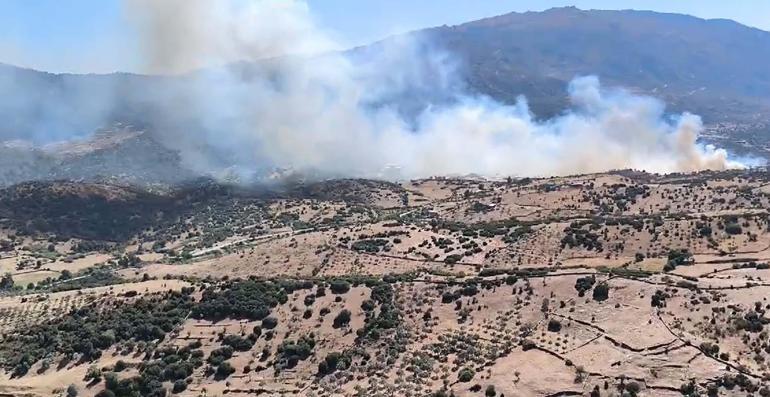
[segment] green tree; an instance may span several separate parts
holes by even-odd
[[[593,299],[597,301],[603,301],[608,299],[609,290],[609,286],[606,282],[602,282],[598,284],[597,284],[593,291]]]
[[[179,379],[174,382],[174,384],[173,382],[172,393],[179,393],[185,390],[186,390],[187,384],[184,379]]]
[[[461,382],[468,382],[472,380],[475,375],[475,372],[471,369],[466,367],[466,368],[461,369],[458,374],[458,381]]]
[[[339,328],[347,326],[350,322],[351,318],[351,313],[348,309],[344,309],[334,318],[333,323],[333,327],[335,328]]]
[[[220,379],[224,379],[230,376],[231,374],[235,372],[235,368],[228,362],[225,361],[220,364],[217,368],[216,373],[216,377]]]
[[[8,272],[4,274],[0,280],[0,290],[7,290],[13,288],[14,284],[14,281],[12,277],[11,273]]]

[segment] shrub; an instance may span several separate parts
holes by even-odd
[[[725,226],[725,232],[731,235],[738,235],[742,233],[742,227],[737,223],[730,223]]]
[[[669,296],[669,295],[660,290],[656,290],[655,294],[651,296],[651,306],[653,307],[657,307],[662,308],[666,306],[666,300]]]
[[[704,352],[707,356],[713,357],[717,357],[720,349],[718,345],[708,342],[704,342],[699,345],[700,350]]]
[[[627,384],[625,390],[633,396],[637,395],[641,389],[640,385],[637,383],[632,381]]]
[[[238,351],[245,351],[250,350],[254,343],[249,339],[240,337],[239,335],[230,334],[225,336],[221,343],[224,345],[229,346]]]
[[[333,280],[330,284],[330,290],[335,294],[343,294],[347,293],[350,289],[350,285],[347,281],[343,280]]]
[[[550,319],[547,327],[548,331],[553,332],[559,332],[561,329],[561,323],[557,320],[553,319]]]
[[[577,279],[575,284],[575,288],[578,292],[578,296],[583,297],[586,291],[590,290],[592,288],[596,280],[594,275],[589,276],[581,277]]]
[[[262,325],[261,325],[263,329],[273,329],[277,326],[278,322],[277,318],[270,316],[272,317],[267,317],[262,320]]]
[[[298,341],[286,340],[278,347],[278,368],[293,368],[297,363],[299,361],[307,359],[311,355],[316,343],[312,336],[304,335]]]
[[[367,312],[374,310],[376,307],[376,305],[374,301],[370,299],[368,299],[363,301],[361,305],[361,309]]]
[[[219,379],[224,379],[228,377],[233,373],[235,372],[235,368],[228,362],[225,361],[220,364],[217,368],[216,373],[216,377]]]
[[[229,318],[260,320],[268,316],[272,308],[287,301],[287,294],[283,287],[295,287],[291,285],[280,285],[276,283],[248,280],[231,282],[219,289],[215,287],[210,287],[205,290],[199,303],[193,308],[192,317],[216,321]]]
[[[212,351],[209,356],[207,360],[211,365],[215,366],[220,365],[226,360],[232,357],[233,352],[233,348],[229,346],[224,346],[219,348]]]
[[[350,358],[338,352],[330,352],[326,357],[319,365],[318,371],[321,376],[325,375],[330,374],[338,370],[347,368],[350,364]]]
[[[598,284],[597,285],[593,291],[593,299],[597,301],[603,301],[608,299],[609,290],[609,286],[606,282],[602,282]]]
[[[97,382],[101,380],[102,376],[102,372],[101,371],[96,365],[91,365],[88,369],[84,377],[84,380],[88,382],[89,381]]]
[[[187,385],[186,381],[182,379],[179,379],[173,382],[172,393],[179,393],[187,389]]]
[[[334,318],[333,323],[334,328],[339,328],[344,327],[348,325],[351,319],[351,312],[346,309],[341,310],[338,315]]]
[[[466,367],[466,368],[461,369],[458,374],[458,381],[461,382],[468,382],[472,380],[475,375],[475,372],[471,369]]]
[[[693,260],[692,255],[689,251],[685,250],[671,250],[668,254],[668,261],[664,267],[664,271],[672,271],[678,266],[684,265],[688,265],[692,264]]]
[[[127,363],[122,360],[118,360],[115,364],[113,369],[115,373],[116,372],[120,372],[124,370],[128,367]]]

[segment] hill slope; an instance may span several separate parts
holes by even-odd
[[[672,111],[690,111],[701,115],[712,128],[710,139],[733,150],[742,148],[733,142],[740,141],[757,155],[770,139],[770,92],[770,33],[725,20],[705,20],[689,16],[641,11],[586,11],[568,7],[539,12],[513,13],[458,25],[438,27],[412,33],[428,37],[438,47],[447,49],[459,59],[463,76],[471,90],[508,103],[525,94],[537,116],[546,117],[559,113],[567,105],[565,91],[567,82],[577,75],[596,74],[608,85],[620,86],[664,99]],[[52,74],[0,65],[0,89],[8,94],[0,103],[0,140],[24,139],[38,142],[82,137],[99,128],[121,122],[151,131],[168,125],[155,125],[171,110],[185,107],[185,99],[178,88],[192,84],[187,77],[159,77],[130,74],[88,75]],[[390,99],[402,107],[427,96],[423,91]],[[174,127],[183,128],[190,117],[173,118]],[[376,51],[377,45],[366,47]]]
[[[766,112],[770,103],[770,76],[766,72],[770,62],[770,33],[745,26],[729,20],[706,20],[684,15],[637,11],[585,11],[569,7],[540,12],[512,13],[451,27],[441,27],[430,30],[431,35],[444,46],[461,55],[465,62],[471,87],[507,102],[523,93],[546,114],[559,108],[565,82],[577,75],[596,74],[606,83],[623,86],[660,97],[674,107],[702,113],[710,121],[751,118],[754,113],[761,110]]]

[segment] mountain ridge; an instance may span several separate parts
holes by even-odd
[[[451,26],[444,25],[405,33],[426,38],[429,44],[456,56],[464,86],[470,93],[490,97],[502,103],[512,103],[524,95],[536,118],[545,119],[561,113],[570,106],[566,91],[569,81],[580,75],[597,74],[605,86],[625,88],[635,93],[657,97],[665,102],[669,113],[691,112],[702,116],[709,129],[707,141],[756,156],[767,156],[763,148],[770,143],[770,75],[764,72],[770,68],[770,33],[726,19],[705,19],[679,14],[631,10],[583,10],[573,7],[561,7],[539,12],[514,12]],[[192,74],[167,76],[119,72],[104,74],[49,73],[0,63],[0,90],[14,93],[0,102],[0,141],[27,140],[38,145],[87,137],[101,128],[125,123],[152,135],[154,130],[169,127],[168,123],[159,122],[164,112],[183,106],[185,99],[178,88],[190,83]],[[442,101],[441,94],[422,92],[405,93],[386,99],[409,111],[420,108],[422,101]],[[171,158],[174,142],[158,138],[160,156]],[[394,35],[369,45],[346,50],[351,55],[400,38]],[[231,65],[246,74],[260,62]],[[175,127],[186,129],[189,118],[174,118]]]

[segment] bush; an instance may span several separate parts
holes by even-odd
[[[211,286],[205,290],[200,301],[193,309],[192,317],[216,321],[226,318],[260,320],[268,316],[272,308],[287,301],[287,294],[283,287],[295,287],[290,285],[283,286],[276,283],[248,280],[244,281],[230,282],[219,289]]]
[[[740,225],[737,223],[730,223],[725,226],[725,232],[731,235],[738,235],[742,233],[742,229]]]
[[[217,368],[216,373],[216,377],[219,379],[224,379],[228,377],[237,370],[228,362],[225,361],[220,364]]]
[[[449,291],[445,291],[442,295],[442,303],[446,304],[454,301],[458,299],[461,295],[458,293],[454,293]]]
[[[553,332],[559,332],[561,329],[561,323],[557,320],[553,319],[550,319],[547,327],[548,331]]]
[[[651,306],[654,307],[662,308],[666,306],[666,300],[669,296],[669,295],[660,290],[656,290],[655,294],[651,296]]]
[[[344,309],[334,318],[333,323],[333,327],[335,328],[339,328],[344,327],[348,325],[351,319],[351,313],[348,309]]]
[[[207,360],[211,365],[216,366],[220,365],[226,360],[232,357],[233,352],[233,348],[229,346],[224,346],[219,348],[212,351],[209,356]]]
[[[708,356],[713,357],[717,357],[720,349],[718,345],[708,342],[702,342],[699,347],[702,352]]]
[[[102,371],[95,365],[91,365],[88,369],[84,377],[84,380],[88,382],[97,382],[101,380],[102,378]]]
[[[586,291],[590,290],[592,288],[596,280],[594,275],[589,276],[581,277],[577,279],[575,284],[575,288],[578,292],[578,296],[583,297]]]
[[[475,375],[475,372],[471,369],[466,367],[466,368],[461,369],[458,374],[458,381],[461,382],[468,382],[472,380]]]
[[[182,392],[187,389],[187,384],[185,380],[181,379],[179,379],[173,382],[172,393],[178,393]]]
[[[5,338],[0,346],[0,363],[6,370],[19,372],[45,357],[64,352],[80,354],[84,362],[94,360],[101,356],[102,351],[117,343],[130,341],[145,342],[160,340],[176,326],[182,322],[193,305],[189,296],[178,292],[168,292],[164,295],[139,298],[133,302],[118,306],[110,310],[102,310],[96,305],[85,306],[52,320],[25,328],[16,333]],[[89,371],[91,375],[95,375],[96,371]],[[93,377],[85,380],[92,381]]]
[[[304,335],[298,341],[286,340],[278,347],[278,368],[293,368],[299,361],[307,359],[311,355],[316,343],[312,336]]]
[[[116,372],[120,372],[124,370],[128,367],[127,363],[122,360],[118,360],[115,364],[113,369],[115,373]]]
[[[321,376],[333,373],[337,370],[344,369],[348,367],[350,363],[350,358],[345,356],[341,353],[337,352],[330,352],[326,357],[321,363],[319,363],[318,371]]]
[[[597,301],[603,301],[608,299],[609,287],[607,283],[605,282],[601,282],[594,288],[593,293],[593,299]]]
[[[115,372],[111,372],[104,375],[104,387],[110,390],[115,391],[118,389],[118,374],[114,373]]]
[[[641,389],[640,385],[638,383],[631,381],[633,382],[629,382],[626,386],[626,391],[628,391],[632,396],[636,396],[639,392]]]
[[[685,250],[671,250],[668,254],[668,261],[664,267],[664,271],[670,271],[674,270],[678,266],[685,265],[689,265],[693,263],[692,255],[689,251]]]
[[[270,316],[272,317],[267,317],[262,320],[262,325],[260,326],[264,329],[273,329],[277,326],[278,322],[277,318]]]
[[[70,384],[67,388],[66,393],[67,397],[77,397],[78,393],[78,389],[77,388],[74,384]]]
[[[250,339],[244,338],[238,335],[230,334],[223,338],[222,343],[224,345],[229,346],[238,351],[245,351],[250,350],[254,343]]]
[[[343,294],[347,293],[350,289],[350,285],[347,281],[343,280],[333,280],[330,284],[330,290],[335,294]]]
[[[374,301],[370,299],[368,299],[363,301],[361,305],[361,309],[367,312],[369,312],[375,309],[376,305]]]
[[[488,397],[495,397],[496,395],[496,390],[494,386],[492,385],[488,385],[485,391],[485,396]]]

